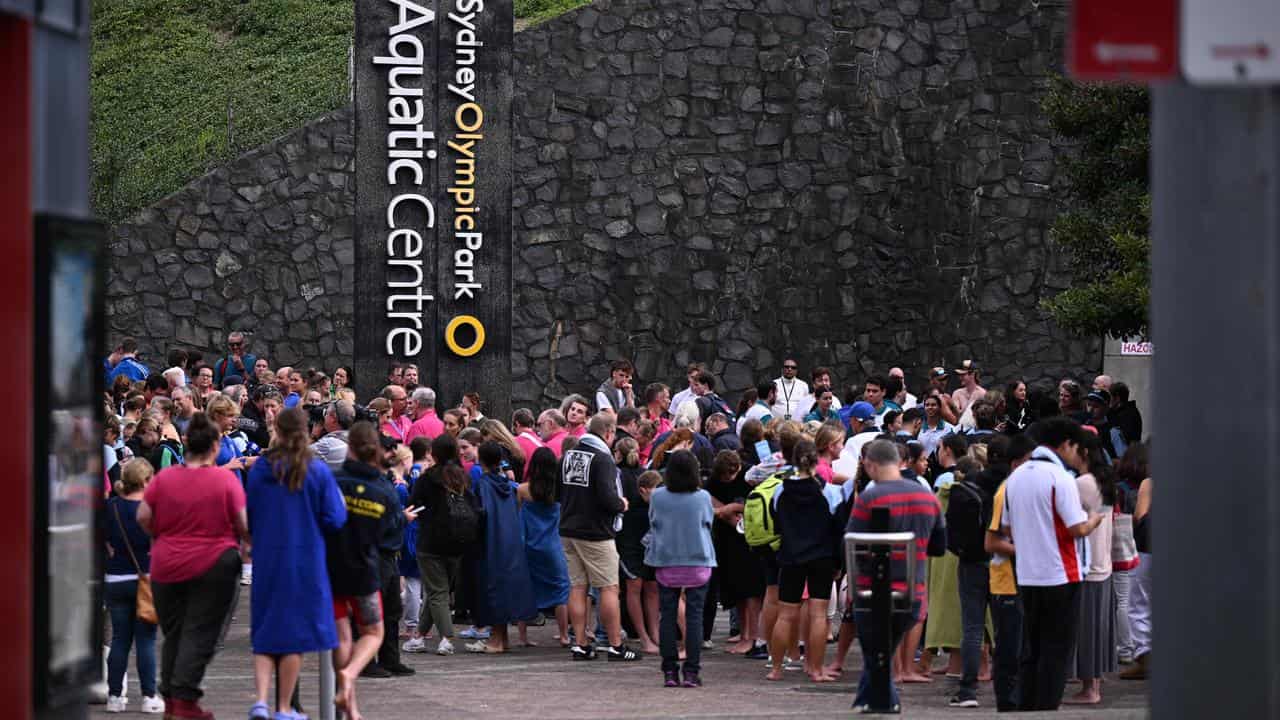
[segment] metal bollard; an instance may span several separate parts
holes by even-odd
[[[319,695],[317,706],[318,720],[336,720],[334,698],[336,690],[335,683],[335,676],[332,651],[325,651],[320,654],[319,681]]]
[[[854,578],[864,574],[871,578],[870,589],[858,588],[856,582],[850,584],[850,601],[854,608],[870,609],[875,649],[873,657],[863,658],[869,669],[872,697],[889,698],[892,680],[891,671],[893,648],[893,615],[903,613],[910,613],[915,600],[916,558],[916,540],[912,532],[875,532],[855,533],[851,532],[844,535],[846,566]],[[906,567],[906,591],[892,590],[892,554],[896,551],[904,552]],[[873,712],[898,712],[894,707],[869,708]],[[871,523],[875,527],[887,527],[887,517],[880,525],[874,515]]]

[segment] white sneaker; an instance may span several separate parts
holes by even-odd
[[[252,581],[252,564],[246,564],[242,566],[242,571],[240,581],[241,586],[250,586]]]
[[[165,710],[165,704],[162,698],[155,696],[148,697],[144,696],[141,705],[141,712],[147,714],[162,714]]]
[[[402,651],[409,653],[422,653],[427,651],[427,647],[425,641],[420,637],[415,637],[408,640],[402,644]]]
[[[454,654],[454,647],[448,638],[442,637],[435,651],[437,655],[444,656]]]
[[[106,705],[106,712],[111,713],[119,713],[126,712],[128,702],[127,697],[121,696],[109,696]]]

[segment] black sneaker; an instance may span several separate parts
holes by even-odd
[[[571,656],[574,661],[587,661],[596,659],[596,651],[594,645],[581,646],[575,645],[571,649]]]
[[[416,671],[413,667],[408,666],[402,663],[392,665],[387,665],[383,666],[391,675],[399,677],[415,675]]]
[[[743,654],[743,657],[750,659],[767,659],[769,656],[768,648],[766,644],[757,643],[747,652]]]
[[[949,706],[955,708],[979,708],[979,703],[976,697],[962,693],[957,693],[948,702]]]
[[[628,647],[624,643],[614,647],[607,647],[606,653],[608,661],[635,661],[641,659],[641,655]]]
[[[685,670],[683,674],[683,681],[682,686],[686,688],[695,688],[702,687],[702,683],[698,671],[689,671]]]
[[[379,665],[369,664],[360,672],[360,677],[368,678],[383,679],[392,677],[392,673],[385,668]]]

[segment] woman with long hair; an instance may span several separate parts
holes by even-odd
[[[744,463],[739,453],[723,449],[715,457],[706,488],[712,499],[715,521],[712,527],[712,537],[718,564],[712,575],[703,627],[705,640],[714,622],[716,601],[727,610],[736,609],[741,627],[737,644],[725,649],[732,654],[744,654],[752,650],[760,636],[758,620],[765,592],[765,570],[760,557],[752,551],[739,527],[747,498],[752,487],[746,482],[742,469]]]
[[[215,653],[223,623],[230,610],[236,591],[235,579],[240,570],[240,546],[249,540],[243,486],[234,474],[216,465],[221,430],[203,413],[195,413],[188,427],[185,462],[158,473],[147,486],[137,510],[137,522],[152,538],[150,570],[156,611],[165,641],[161,653],[159,691],[165,701],[165,713],[176,718],[211,718],[199,705],[204,672]]]
[[[625,437],[615,441],[613,451],[623,495],[629,505],[622,515],[622,526],[615,537],[625,589],[624,600],[643,653],[655,655],[658,651],[658,588],[653,569],[645,564],[643,539],[649,530],[648,495],[639,481],[644,469],[640,466],[638,444],[633,438]]]
[[[335,398],[339,389],[346,388],[354,388],[356,383],[354,371],[350,366],[339,366],[333,371],[332,378],[331,392]]]
[[[1010,382],[1006,385],[1004,423],[1003,432],[1013,434],[1021,432],[1029,424],[1031,415],[1028,400],[1028,389],[1026,384],[1021,378]]]
[[[294,407],[276,416],[276,431],[271,446],[249,472],[247,486],[247,505],[257,573],[252,586],[251,642],[253,649],[257,700],[250,712],[250,718],[271,718],[267,695],[274,675],[277,679],[275,712],[291,718],[291,700],[300,670],[302,654],[334,649],[338,644],[330,582],[326,567],[325,534],[340,530],[347,518],[345,499],[326,463],[314,457],[310,449],[305,411]]]
[[[688,428],[678,428],[670,432],[666,439],[655,448],[651,454],[650,469],[660,470],[664,467],[668,454],[681,450],[692,450],[694,442],[694,432]]]
[[[456,539],[448,535],[447,516],[450,502],[467,502],[470,482],[458,460],[458,443],[452,435],[445,433],[435,438],[430,447],[434,463],[415,483],[409,503],[423,508],[418,517],[418,535],[416,551],[425,596],[418,625],[419,633],[426,636],[434,626],[441,635],[435,652],[440,656],[454,654],[452,639],[454,635],[449,599],[451,587],[457,583],[461,557],[467,548],[460,546]]]
[[[481,443],[477,453],[477,467],[481,469],[481,475],[473,484],[480,506],[483,510],[481,537],[475,554],[473,619],[476,625],[490,628],[490,638],[465,645],[469,653],[504,653],[509,650],[508,629],[509,624],[527,622],[537,614],[524,548],[523,530],[516,493],[516,486],[499,467],[503,458],[502,447],[492,440]]]
[[[524,469],[527,459],[523,450],[505,424],[495,418],[484,418],[478,426],[483,440],[496,442],[502,448],[503,460],[509,465],[503,472],[510,472],[509,478],[518,483],[524,478]]]
[[[1062,701],[1067,704],[1097,704],[1101,702],[1101,680],[1104,673],[1115,672],[1117,663],[1112,565],[1113,507],[1116,499],[1114,472],[1103,449],[1101,440],[1095,434],[1089,434],[1081,447],[1089,471],[1077,477],[1080,499],[1087,513],[1103,515],[1103,521],[1086,538],[1089,562],[1081,588],[1075,650],[1074,674],[1082,683],[1080,692]]]
[[[1116,627],[1118,662],[1124,665],[1132,664],[1135,654],[1129,616],[1132,575],[1140,563],[1134,530],[1134,518],[1139,486],[1149,475],[1147,444],[1138,442],[1129,446],[1116,467],[1116,500],[1114,504],[1112,545],[1112,581],[1116,602]]]
[[[525,552],[533,588],[535,605],[546,614],[554,614],[558,629],[558,639],[562,647],[569,647],[567,602],[570,588],[567,564],[559,534],[560,507],[557,501],[557,492],[560,479],[560,464],[550,448],[543,447],[535,450],[529,461],[527,480],[518,487],[518,495],[523,504],[521,516],[524,528]]]

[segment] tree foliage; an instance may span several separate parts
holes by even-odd
[[[1150,201],[1148,174],[1150,105],[1145,88],[1125,85],[1079,84],[1057,77],[1042,105],[1055,132],[1079,144],[1079,154],[1064,162],[1072,209],[1060,215],[1051,229],[1051,238],[1069,251],[1074,286],[1043,303],[1060,327],[1081,335],[1109,335],[1117,338],[1146,335],[1149,299]]]

